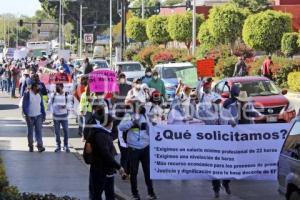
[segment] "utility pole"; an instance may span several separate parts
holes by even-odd
[[[145,17],[145,4],[144,0],[142,0],[142,19],[146,18]]]
[[[61,21],[62,23],[62,0],[59,0],[59,50],[63,49],[62,48],[62,33],[61,35],[62,26]]]
[[[83,8],[82,1],[80,1],[80,37],[79,42],[80,40],[79,44],[80,42],[79,47],[79,57],[82,58],[82,31],[83,33],[82,27],[83,29],[82,24],[82,10]]]
[[[122,1],[121,4],[121,12],[122,10],[121,14],[122,21],[121,25],[122,24],[121,28],[122,27],[121,33],[122,37],[121,52],[121,58],[123,59],[124,52],[126,47],[126,37],[125,32],[126,18],[127,4],[127,0],[120,0]]]
[[[110,67],[112,67],[112,49],[113,45],[112,36],[112,30],[113,26],[112,21],[112,0],[110,0]]]
[[[192,27],[193,25],[192,42],[192,55],[195,56],[196,44],[196,0],[193,0],[193,23]]]
[[[16,35],[16,48],[18,48],[19,34],[19,24],[17,21]]]

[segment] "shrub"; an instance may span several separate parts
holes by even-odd
[[[291,90],[299,92],[300,90],[300,72],[291,72],[290,74],[289,72],[288,79],[288,85]]]
[[[133,57],[139,53],[140,49],[141,48],[135,47],[130,48],[126,49],[125,54],[125,56],[124,54],[126,60],[133,60]]]
[[[281,50],[284,55],[287,56],[291,57],[298,52],[299,52],[299,47],[297,43],[299,36],[298,38],[298,33],[294,32],[295,33],[285,33],[282,38],[281,43]]]
[[[144,66],[149,67],[153,67],[153,64],[151,58],[153,54],[158,52],[162,49],[157,46],[149,46],[147,47],[146,47],[139,52],[138,55],[139,62],[141,62]]]
[[[291,72],[298,71],[300,70],[300,65],[295,63],[294,63],[290,65],[287,65],[283,67],[278,71],[277,72],[274,77],[274,79],[277,85],[281,86],[282,87],[288,87],[288,76]]]
[[[129,19],[126,25],[126,31],[127,37],[137,42],[144,42],[147,40],[146,29],[146,21],[142,19],[135,17],[133,17]]]
[[[173,55],[170,51],[164,50],[166,51],[161,51],[155,54],[153,54],[152,58],[151,56],[151,60],[153,64],[154,65],[155,65],[162,62],[169,62],[174,61],[174,59]]]
[[[233,74],[235,65],[237,61],[237,58],[234,56],[230,56],[228,57],[223,57],[219,59],[215,67],[215,76],[222,78],[229,77],[231,77]]]

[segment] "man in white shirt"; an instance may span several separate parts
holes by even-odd
[[[54,125],[54,129],[56,137],[57,149],[56,147],[55,152],[60,152],[61,150],[60,128],[60,126],[62,126],[64,134],[64,150],[68,153],[70,152],[68,144],[68,137],[69,133],[68,126],[68,113],[72,106],[72,97],[65,92],[64,93],[63,87],[64,89],[63,83],[59,83],[57,84],[56,85],[56,92],[55,92],[50,96],[49,101],[49,107],[52,112]]]

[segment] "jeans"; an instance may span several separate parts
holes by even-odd
[[[54,124],[54,130],[56,138],[56,143],[58,148],[62,147],[61,146],[60,131],[60,125],[62,126],[64,134],[64,147],[68,147],[68,131],[69,133],[68,126],[68,120],[53,120]]]
[[[34,140],[33,139],[33,128],[35,131],[35,136],[37,143],[37,147],[43,147],[42,134],[42,127],[43,119],[42,115],[38,115],[40,116],[32,117],[26,116],[26,120],[28,131],[28,145],[29,147],[33,147]]]
[[[6,92],[9,93],[10,93],[11,89],[11,84],[12,86],[11,79],[7,79],[7,82],[6,89],[7,87]]]
[[[129,148],[125,148],[120,145],[120,143],[118,143],[120,151],[120,163],[121,165],[124,169],[125,173],[129,175],[130,173],[130,161],[128,149]]]
[[[2,85],[2,86],[1,89],[2,87],[2,92],[5,91],[7,91],[7,83],[8,85],[7,79],[2,79],[1,83],[2,82],[1,86]]]
[[[213,189],[215,192],[219,192],[220,190],[221,184],[221,180],[213,180],[212,183]],[[222,185],[226,188],[230,187],[229,186],[230,180],[222,180]]]
[[[17,80],[13,78],[11,80],[11,88],[12,86],[11,91],[11,97],[15,97],[16,95],[15,96],[16,86]]]
[[[91,165],[90,170],[89,186],[90,200],[102,200],[102,196],[103,190],[105,193],[105,199],[108,200],[113,200],[115,199],[114,194],[114,178],[113,176],[109,177],[100,169],[97,168]]]
[[[132,195],[138,195],[137,181],[137,177],[139,166],[139,162],[141,162],[144,174],[145,182],[147,186],[148,192],[149,195],[154,194],[153,185],[152,181],[150,178],[150,157],[149,146],[143,149],[137,149],[129,148],[130,162],[130,178]]]

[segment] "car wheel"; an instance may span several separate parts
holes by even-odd
[[[290,200],[300,200],[300,193],[297,189],[296,191],[293,191],[290,196],[289,199]]]

